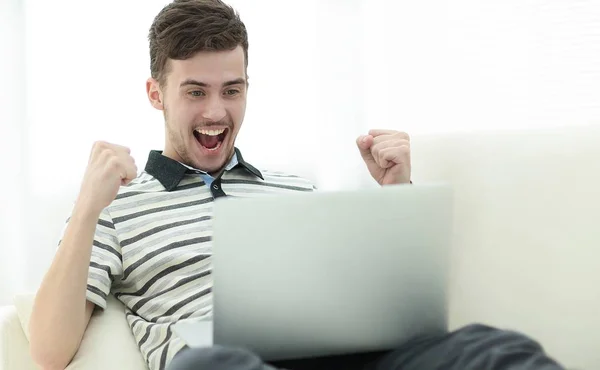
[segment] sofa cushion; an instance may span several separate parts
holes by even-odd
[[[13,302],[16,308],[17,314],[21,323],[22,328],[28,341],[30,340],[28,326],[29,328],[29,320],[33,304],[34,294],[22,294],[14,297]]]
[[[33,362],[29,353],[29,344],[26,337],[23,332],[21,323],[15,306],[0,306],[0,369],[5,370],[40,370]]]
[[[70,364],[65,370],[117,369],[140,370],[147,370],[148,368],[136,344],[125,318],[124,307],[118,300],[111,295],[107,301],[107,308],[103,310],[98,308],[94,311],[82,340],[80,347]],[[34,299],[34,294],[24,294],[14,297],[14,303],[24,331],[29,341],[29,321]]]

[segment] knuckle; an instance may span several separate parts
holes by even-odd
[[[404,139],[399,139],[395,141],[394,144],[397,147],[405,147],[410,145],[409,141],[408,141]]]
[[[129,154],[130,154],[131,151],[129,147],[119,145],[115,145],[114,147],[115,151],[122,153]]]
[[[100,155],[100,160],[105,163],[108,163],[114,156],[111,150],[104,148],[106,149],[101,150]]]
[[[92,146],[92,150],[91,151],[92,155],[100,153],[102,153],[103,149],[106,147],[106,143],[102,141],[95,141]]]
[[[408,133],[404,132],[398,132],[393,135],[396,139],[401,140],[410,141],[410,137]]]
[[[116,156],[111,155],[107,160],[107,164],[110,169],[115,169],[119,167],[120,165],[118,157]]]
[[[102,148],[106,146],[107,144],[106,142],[102,141],[95,141],[93,144],[93,148]]]

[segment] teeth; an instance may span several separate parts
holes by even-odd
[[[211,136],[216,136],[221,134],[226,130],[224,129],[214,130],[200,129],[196,129],[195,131],[201,134]]]

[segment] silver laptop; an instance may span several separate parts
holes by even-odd
[[[449,255],[452,227],[452,190],[444,185],[401,185],[356,191],[301,193],[253,198],[229,198],[216,200],[214,214],[213,288],[214,302],[213,322],[174,325],[174,330],[191,348],[215,344],[251,349],[267,361],[313,357],[393,349],[414,336],[447,332]]]

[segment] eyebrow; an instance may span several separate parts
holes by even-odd
[[[204,82],[192,79],[187,79],[181,83],[180,87],[188,86],[190,85],[202,87],[210,87],[210,85]],[[238,78],[233,80],[227,81],[223,83],[223,87],[231,86],[234,85],[245,84],[246,80],[243,78]]]

